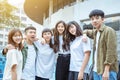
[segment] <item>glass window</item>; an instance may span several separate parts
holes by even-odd
[[[25,17],[21,17],[21,21],[27,21],[27,18]]]
[[[3,45],[3,43],[4,42],[0,41],[0,45]]]
[[[0,38],[3,38],[3,34],[0,34]]]
[[[8,35],[5,35],[5,39],[8,39]]]

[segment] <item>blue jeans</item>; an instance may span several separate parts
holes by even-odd
[[[117,73],[113,71],[110,71],[109,76],[109,80],[117,80]],[[100,75],[93,71],[93,79],[96,80],[102,80],[102,75]]]

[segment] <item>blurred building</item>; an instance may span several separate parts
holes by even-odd
[[[119,10],[120,4],[119,6],[120,2],[119,0],[25,0],[24,7],[25,12],[29,18],[38,23],[43,25],[45,27],[54,28],[55,24],[60,20],[62,20],[66,22],[72,21],[74,20],[78,22],[83,29],[85,29],[87,25],[87,28],[92,28],[90,22],[90,20],[88,16],[91,10],[92,11],[94,9],[100,9],[104,11],[105,13],[105,24],[110,26],[114,29],[116,30],[117,36],[117,44],[118,42],[117,49],[119,55],[120,53],[120,8]]]

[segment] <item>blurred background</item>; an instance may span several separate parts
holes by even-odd
[[[55,24],[60,20],[62,20],[66,22],[67,23],[74,20],[78,22],[83,30],[89,28],[89,29],[93,29],[92,25],[90,23],[89,14],[91,10],[96,9],[100,9],[104,11],[105,13],[105,24],[110,26],[111,27],[116,30],[117,38],[117,43],[118,43],[117,47],[118,59],[120,59],[120,8],[120,0],[0,0],[0,80],[2,79],[4,68],[5,62],[5,58],[1,53],[2,50],[7,44],[8,33],[10,29],[15,27],[19,28],[23,33],[24,28],[30,25],[32,25],[37,28],[37,37],[40,38],[42,29],[48,27],[46,28],[54,29]],[[91,64],[91,60],[90,58],[89,64]],[[53,77],[51,80],[54,80],[54,74]],[[92,39],[91,41],[91,47],[92,45]]]

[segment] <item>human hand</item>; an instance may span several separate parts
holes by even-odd
[[[11,45],[13,44],[8,44],[6,47],[6,49],[11,50],[11,49],[15,49],[15,46]]]
[[[102,76],[102,80],[109,80],[109,71],[104,71],[103,75]]]
[[[83,80],[84,72],[82,71],[80,71],[78,75],[78,80]]]
[[[83,34],[82,40],[83,42],[87,42],[87,35],[85,34]]]
[[[44,38],[43,39],[42,37],[41,42],[43,45],[47,43],[46,42]]]
[[[38,41],[39,39],[38,38],[34,38],[34,41]]]

